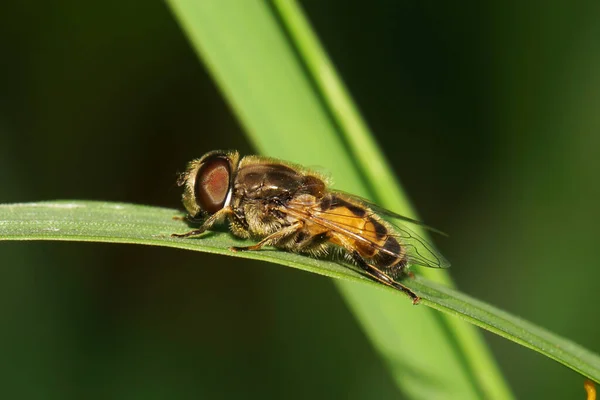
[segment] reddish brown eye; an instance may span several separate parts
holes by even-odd
[[[213,214],[222,209],[226,200],[230,184],[230,165],[227,159],[220,157],[206,159],[197,173],[195,185],[196,200],[201,209],[206,212]]]

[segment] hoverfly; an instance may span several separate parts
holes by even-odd
[[[185,188],[182,198],[190,221],[203,221],[199,228],[183,234],[175,234],[171,236],[183,238],[201,234],[223,220],[228,219],[232,233],[237,237],[259,239],[256,244],[245,247],[232,247],[232,251],[249,251],[258,250],[264,246],[273,246],[284,250],[321,257],[339,249],[344,258],[360,267],[365,274],[376,281],[403,291],[410,296],[415,304],[420,300],[416,294],[396,280],[405,275],[409,264],[438,268],[448,267],[449,263],[424,240],[406,227],[393,225],[382,219],[382,215],[422,225],[418,222],[378,207],[362,198],[328,188],[328,181],[321,175],[300,166],[275,159],[254,155],[240,158],[238,151],[213,151],[189,163],[186,171],[180,175],[177,184]]]

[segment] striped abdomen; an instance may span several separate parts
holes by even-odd
[[[370,209],[365,205],[356,203],[346,199],[337,194],[330,194],[321,200],[321,212],[317,213],[319,218],[325,219],[332,225],[330,241],[347,249],[353,249],[370,264],[395,279],[401,275],[407,263],[406,251],[394,235],[393,229]]]

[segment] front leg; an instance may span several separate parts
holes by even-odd
[[[297,222],[264,238],[260,241],[254,245],[250,246],[236,247],[230,247],[230,250],[235,252],[238,251],[253,251],[258,250],[264,246],[272,245],[287,237],[292,235],[299,231],[303,226],[301,222]]]
[[[205,220],[199,228],[182,234],[173,233],[170,237],[185,238],[199,235],[210,229],[216,223],[220,221],[226,217],[231,211],[229,207],[222,209]],[[185,219],[190,220],[189,216]]]

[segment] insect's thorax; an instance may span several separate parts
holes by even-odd
[[[253,236],[264,236],[275,232],[296,222],[297,218],[281,211],[281,207],[299,196],[308,195],[316,202],[318,198],[324,191],[325,185],[323,181],[313,176],[303,174],[285,165],[276,163],[268,164],[259,164],[241,165],[237,172],[233,186],[232,202],[231,207],[236,220]]]

